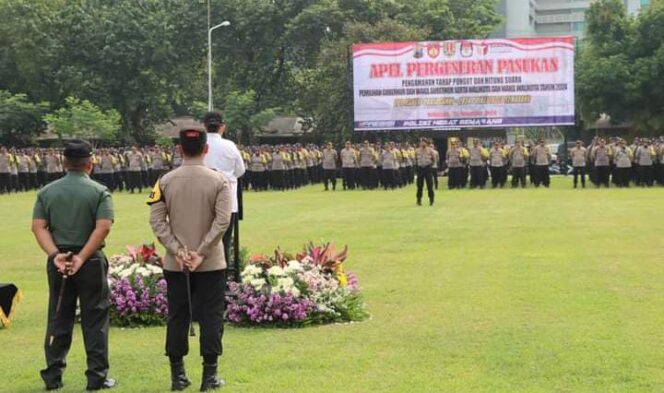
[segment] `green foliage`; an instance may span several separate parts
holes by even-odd
[[[49,105],[47,102],[35,103],[30,102],[25,94],[12,94],[8,91],[0,90],[0,143],[11,145],[26,145],[34,142],[34,138],[44,129],[44,123],[41,119],[49,109]]]
[[[255,109],[256,103],[256,94],[252,89],[245,92],[233,91],[227,95],[224,113],[225,120],[229,134],[233,139],[245,144],[253,143],[254,139],[253,137],[255,131],[266,124],[276,116],[277,108],[270,108],[262,110],[257,113]]]
[[[340,139],[349,134],[352,97],[347,53],[351,44],[364,41],[399,40],[424,40],[486,37],[501,20],[495,10],[496,0],[226,0],[211,2],[212,23],[230,20],[232,25],[213,32],[213,87],[215,102],[231,122],[231,131],[245,143],[252,142],[256,129],[278,113],[297,114],[319,128],[316,139]],[[154,142],[153,125],[174,115],[201,114],[197,103],[207,101],[207,49],[206,2],[181,0],[47,1],[15,0],[0,2],[0,13],[3,17],[0,35],[0,89],[25,92],[34,101],[49,101],[59,108],[70,95],[90,101],[104,110],[115,109],[121,116],[120,142]]]
[[[582,119],[591,124],[602,114],[608,114],[614,123],[630,120],[634,122],[641,132],[655,134],[664,130],[664,108],[661,104],[664,100],[664,9],[664,4],[655,3],[644,9],[636,18],[629,18],[621,0],[600,0],[592,4],[586,14],[586,18],[588,25],[587,38],[578,56],[577,67],[577,95]]]
[[[118,112],[112,109],[107,111],[103,111],[89,101],[85,100],[82,101],[74,97],[68,97],[66,100],[66,106],[59,109],[53,113],[46,115],[44,119],[60,138],[75,138],[108,142],[115,142],[120,126],[120,116]]]

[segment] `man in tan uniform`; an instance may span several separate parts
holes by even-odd
[[[126,159],[128,168],[128,179],[127,190],[133,194],[138,187],[139,193],[143,192],[142,191],[142,178],[141,173],[143,168],[144,162],[143,154],[140,152],[135,145],[126,155]]]
[[[13,164],[13,157],[7,150],[4,146],[0,146],[0,194],[9,193],[11,192],[11,168]]]
[[[424,184],[426,183],[430,206],[434,205],[434,200],[435,196],[433,188],[433,166],[435,159],[435,155],[433,150],[425,138],[420,138],[420,147],[415,152],[415,164],[417,168],[417,191],[416,193],[417,205],[421,205]]]
[[[167,295],[169,311],[167,330],[166,349],[171,365],[172,390],[182,390],[191,384],[185,373],[183,357],[188,354],[187,330],[191,323],[190,295],[195,294],[196,308],[199,312],[200,334],[200,353],[204,360],[201,391],[208,391],[222,386],[226,383],[217,377],[217,359],[222,353],[223,322],[225,305],[224,299],[226,276],[226,264],[222,239],[230,223],[232,206],[230,182],[225,175],[208,168],[203,164],[203,159],[208,150],[206,131],[202,128],[198,129],[187,128],[180,132],[180,150],[185,161],[181,167],[163,176],[156,184],[148,202],[151,207],[150,224],[155,234],[166,249],[164,275],[167,282]],[[191,294],[186,294],[189,286]]]

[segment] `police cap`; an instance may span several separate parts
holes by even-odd
[[[64,154],[65,157],[71,159],[79,159],[90,158],[92,155],[92,149],[90,145],[86,142],[81,140],[76,139],[69,142],[65,145]]]

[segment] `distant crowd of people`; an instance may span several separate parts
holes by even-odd
[[[155,146],[139,148],[134,146],[125,148],[105,148],[97,149],[92,157],[93,167],[92,178],[108,187],[110,191],[125,190],[134,193],[137,189],[140,193],[145,188],[151,189],[158,178],[172,169],[181,165],[182,158],[178,150],[173,148],[165,149]],[[63,153],[61,149],[51,148],[37,148],[15,149],[9,150],[5,147],[0,147],[0,193],[27,191],[40,188],[54,180],[61,178],[65,173]]]
[[[415,146],[407,142],[372,143],[365,141],[356,145],[347,141],[339,150],[331,143],[321,146],[310,144],[291,144],[251,146],[238,146],[247,169],[243,184],[246,190],[264,191],[271,190],[285,191],[308,185],[321,184],[325,190],[336,190],[338,184],[342,190],[396,189],[414,183],[418,166]],[[513,187],[540,186],[549,187],[552,154],[543,141],[517,141],[509,147],[503,140],[497,139],[486,145],[475,139],[468,145],[453,140],[442,157],[432,143],[428,143],[434,158],[431,167],[433,185],[438,189],[438,176],[448,175],[448,189],[478,188],[504,188],[508,183]],[[586,176],[596,187],[613,185],[626,188],[631,184],[648,187],[658,183],[664,186],[664,138],[651,139],[637,138],[630,144],[622,138],[595,138],[586,148],[580,140],[567,153],[568,160],[559,162],[563,173],[573,175],[574,187],[586,185]],[[162,148],[158,146],[134,147],[121,148],[101,148],[96,150],[93,158],[94,168],[92,177],[113,191],[141,192],[145,188],[151,188],[159,177],[182,164],[182,158],[177,148]],[[64,174],[62,151],[54,148],[10,149],[0,146],[0,193],[26,191],[39,188]]]

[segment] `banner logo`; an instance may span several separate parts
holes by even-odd
[[[471,57],[473,54],[473,45],[471,42],[467,41],[462,41],[460,45],[460,50],[462,58],[463,57]]]
[[[457,46],[455,41],[446,41],[443,46],[443,49],[445,56],[450,57],[454,57],[456,54],[456,48]]]
[[[423,57],[424,55],[424,47],[419,43],[418,42],[415,46],[414,53],[414,58],[419,59]]]
[[[428,54],[430,58],[437,58],[440,54],[441,50],[440,49],[440,44],[436,43],[432,44],[429,44],[427,51]]]
[[[477,45],[478,51],[480,55],[486,56],[489,52],[490,45],[486,43],[482,43]]]

